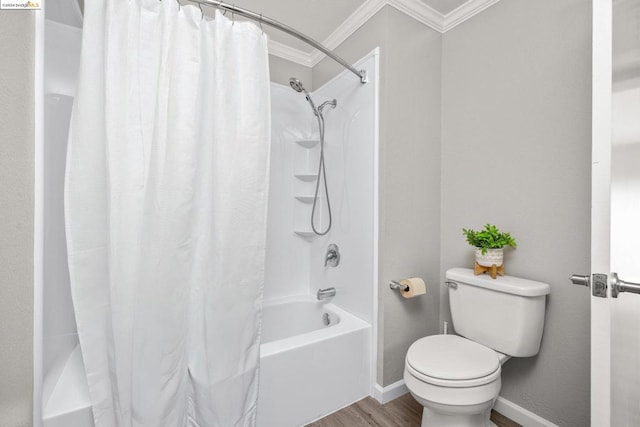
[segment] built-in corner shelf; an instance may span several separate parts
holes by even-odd
[[[310,239],[316,236],[314,232],[312,231],[307,231],[298,230],[294,231],[294,233],[299,236],[306,239]]]
[[[311,195],[299,195],[295,196],[295,199],[303,203],[310,204],[314,202],[315,196]]]
[[[299,174],[295,174],[295,177],[300,180],[304,182],[310,182],[315,181],[318,175],[316,174],[312,174],[303,173]]]
[[[305,148],[309,149],[315,147],[319,142],[319,140],[315,139],[310,139],[306,140],[299,140],[295,141],[297,144]]]
[[[308,223],[311,213],[311,206],[316,198],[314,195],[309,195],[313,190],[313,183],[318,179],[318,174],[312,172],[314,167],[309,165],[313,162],[313,158],[317,152],[317,148],[320,142],[317,138],[313,138],[296,140],[295,144],[302,149],[296,149],[301,158],[304,158],[307,167],[299,169],[299,173],[295,173],[294,176],[296,181],[294,185],[294,197],[297,202],[294,207],[294,224],[298,224],[301,229],[296,230],[294,225],[294,234],[308,241],[312,241],[316,237],[315,233],[302,224]]]

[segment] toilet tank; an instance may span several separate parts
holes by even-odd
[[[506,276],[493,279],[488,275],[474,275],[473,269],[454,268],[447,271],[446,280],[456,285],[449,285],[449,301],[453,323],[456,333],[502,353],[515,357],[527,357],[536,355],[539,350],[544,324],[546,295],[550,293],[550,286],[545,283],[514,277]]]

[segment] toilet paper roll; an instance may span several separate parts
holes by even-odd
[[[415,278],[404,279],[399,282],[403,287],[401,293],[404,298],[412,298],[416,296],[422,295],[426,293],[426,285],[423,279],[417,277]]]

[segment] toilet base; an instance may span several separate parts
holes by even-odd
[[[423,410],[423,414],[421,423],[421,427],[497,427],[490,419],[491,410],[490,409],[484,412],[475,414],[456,414],[456,415],[440,413],[425,407]]]

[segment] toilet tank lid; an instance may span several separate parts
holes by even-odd
[[[453,268],[446,271],[446,279],[471,285],[511,294],[528,297],[534,297],[550,294],[550,286],[546,283],[521,278],[510,276],[504,276],[493,279],[488,275],[484,274],[480,275],[475,275],[473,269],[461,268]]]

